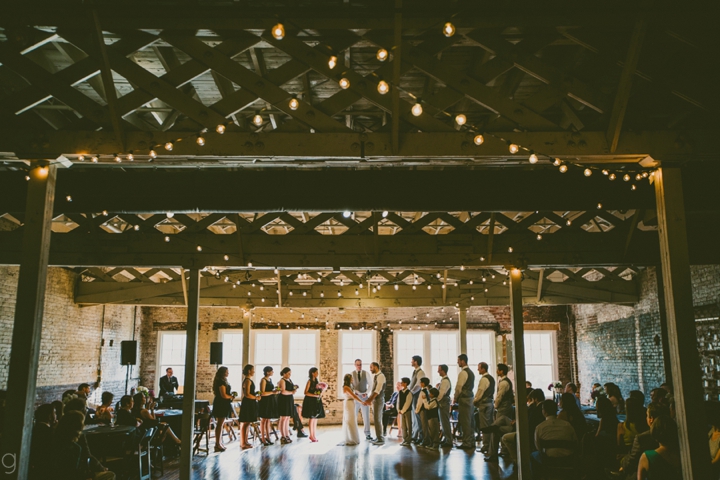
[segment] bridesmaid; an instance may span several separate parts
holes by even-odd
[[[261,442],[266,446],[275,444],[270,439],[269,435],[271,428],[271,419],[279,418],[278,409],[278,401],[277,396],[278,392],[275,387],[271,378],[274,372],[273,367],[267,366],[263,369],[264,376],[260,382],[260,389],[261,395],[259,403],[259,411],[261,435]]]
[[[289,425],[290,419],[293,414],[294,404],[294,395],[295,391],[298,387],[294,385],[290,378],[291,374],[291,370],[288,366],[281,370],[281,378],[278,383],[278,387],[280,390],[280,396],[278,400],[279,426],[281,433],[281,444],[293,443],[290,437]]]
[[[253,448],[248,442],[248,431],[250,424],[256,422],[258,417],[258,408],[256,392],[254,383],[251,378],[254,376],[254,365],[246,365],[243,369],[244,380],[243,381],[243,395],[240,410],[239,420],[241,423],[241,446],[242,450]]]
[[[325,416],[323,405],[321,399],[321,393],[317,386],[319,382],[318,377],[318,368],[313,367],[309,369],[309,378],[305,388],[304,395],[305,395],[302,406],[302,417],[309,419],[310,438],[311,442],[318,442],[316,435],[317,418],[324,418]]]
[[[222,443],[222,432],[225,425],[225,419],[232,416],[232,402],[235,398],[231,394],[231,388],[227,380],[229,372],[228,367],[222,366],[217,370],[213,384],[213,390],[215,397],[213,403],[213,416],[216,420],[215,439],[215,452],[222,452],[227,449]]]

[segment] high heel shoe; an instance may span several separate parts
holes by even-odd
[[[319,442],[319,440],[315,438],[311,438],[310,441],[314,443]]]
[[[216,445],[214,449],[214,452],[219,453],[223,452],[227,449],[225,447],[220,445],[221,446]]]

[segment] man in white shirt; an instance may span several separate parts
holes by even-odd
[[[412,428],[412,395],[407,387],[410,383],[410,379],[404,376],[401,381],[402,388],[398,395],[396,407],[402,430],[403,441],[400,446],[411,446]]]
[[[444,439],[441,446],[446,447],[452,447],[452,432],[450,424],[450,414],[451,404],[450,397],[452,389],[451,382],[447,375],[448,366],[443,364],[438,367],[438,373],[441,377],[441,381],[438,389],[439,393],[437,400],[438,404],[439,419]]]
[[[480,378],[473,402],[478,412],[476,427],[477,431],[492,424],[494,420],[494,410],[493,399],[495,388],[495,380],[488,372],[488,365],[485,361],[478,364],[478,371]],[[491,439],[488,433],[483,432],[482,437],[483,445],[481,449],[482,454],[489,451]]]
[[[355,359],[355,370],[352,374],[352,383],[351,385],[354,393],[364,401],[368,398],[368,393],[370,378],[368,372],[362,369],[362,359]],[[369,407],[363,403],[355,401],[356,411],[360,410],[364,427],[364,432],[367,440],[371,440],[370,429],[370,422]]]
[[[457,448],[471,450],[475,450],[475,433],[473,427],[473,397],[474,375],[467,365],[467,354],[462,354],[458,356],[458,365],[461,369],[459,373],[454,396],[455,401],[459,407],[458,420],[463,434],[462,444],[457,446]]]
[[[578,440],[574,429],[570,423],[557,418],[557,405],[551,400],[545,400],[542,404],[542,410],[545,420],[536,427],[535,434],[535,442],[537,450],[531,454],[530,463],[530,468],[533,478],[543,478],[544,465],[563,466],[568,464],[577,447]]]
[[[384,409],[386,377],[380,370],[380,365],[376,362],[372,362],[370,366],[370,370],[373,375],[373,380],[371,392],[369,397],[364,403],[373,407],[373,419],[375,427],[376,438],[373,444],[380,445],[384,445],[384,435],[382,423],[382,414]]]
[[[497,412],[496,417],[505,416],[511,419],[514,419],[514,412],[513,408],[514,404],[513,384],[507,376],[509,369],[507,365],[502,363],[497,366],[498,383],[497,381],[497,393],[494,404],[496,412]]]
[[[420,383],[420,379],[426,376],[421,367],[422,363],[422,357],[417,355],[412,357],[411,361],[411,365],[414,369],[411,378],[411,382],[408,388],[410,390],[413,397],[413,410],[412,419],[413,437],[412,439],[413,443],[421,443],[423,439],[420,416],[415,412],[421,389]]]

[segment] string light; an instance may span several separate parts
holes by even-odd
[[[411,113],[415,116],[417,117],[421,115],[423,113],[423,109],[422,105],[418,102],[419,103],[415,103],[411,109]]]
[[[344,211],[343,213],[343,217],[346,218],[350,218],[352,214],[350,211]]]
[[[508,253],[513,253],[513,247],[508,247]]]
[[[72,202],[72,197],[69,195],[66,196],[66,201],[68,202]]]
[[[450,22],[448,22],[444,24],[443,29],[443,34],[447,37],[451,37],[455,34],[456,30],[454,25]]]
[[[567,165],[563,165],[565,164],[561,165],[560,164],[559,170],[561,173],[565,173],[569,170],[568,169]]]
[[[562,162],[559,158],[555,158],[553,162],[553,165],[557,167],[559,167],[562,163]]]
[[[225,261],[229,261],[229,257],[228,255],[224,255],[224,257],[223,257]]]
[[[519,146],[516,144],[511,143],[508,147],[510,153],[512,154],[516,154],[519,150]]]
[[[382,48],[377,51],[377,52],[376,56],[379,61],[383,62],[388,59],[389,55],[388,51],[386,49]]]
[[[627,182],[627,181],[631,181],[629,180],[631,179],[629,174],[626,174],[623,176],[623,180]]]
[[[198,252],[201,252],[202,250],[202,246],[198,245],[196,248]]]
[[[261,115],[257,114],[253,117],[252,122],[253,124],[257,126],[261,126],[263,123],[263,119]]]
[[[292,98],[289,103],[289,108],[292,110],[297,110],[299,106],[299,102],[296,98]]]
[[[272,32],[273,37],[277,40],[280,40],[284,38],[285,34],[285,30],[283,24],[279,23],[273,27]]]
[[[598,203],[597,205],[597,209],[599,210],[602,209],[602,203]]]
[[[466,123],[467,119],[465,115],[463,114],[458,114],[455,118],[455,122],[460,126],[464,125]]]
[[[120,163],[122,162],[122,158],[118,155],[114,155],[116,156],[114,158],[115,162]]]
[[[224,134],[226,130],[226,126],[223,124],[218,124],[216,128],[216,132],[219,134]]]
[[[484,138],[482,134],[479,134],[474,137],[474,141],[475,145],[482,145],[484,142]]]
[[[198,136],[196,142],[199,146],[203,146],[205,145],[205,141],[204,137],[200,136]]]
[[[96,156],[92,156],[91,161],[93,163],[98,163],[98,157]],[[154,152],[155,151],[151,151],[151,157]]]
[[[633,184],[632,186],[631,184],[631,190],[634,191],[635,191],[637,187],[635,187],[637,186]]]
[[[529,158],[529,162],[532,164],[536,164],[538,162],[538,158],[536,154],[534,153],[532,153]]]
[[[339,82],[339,84],[340,88],[344,89],[348,89],[350,86],[350,81],[346,78],[341,78]]]
[[[84,155],[80,155],[79,154],[78,159],[80,162],[84,162],[85,158]]]
[[[126,159],[131,162],[134,161],[134,157],[131,153],[126,156]]]
[[[609,179],[610,181],[614,181],[616,179],[616,175],[613,173],[612,172],[609,176]]]
[[[537,234],[537,237],[536,237],[538,241],[542,240],[542,236],[541,234]]]
[[[602,172],[603,175],[607,176],[609,175],[609,171],[607,169],[603,169]]]
[[[330,56],[328,62],[328,66],[330,69],[334,69],[337,65],[338,57],[333,55],[334,56]]]
[[[166,144],[165,142],[164,148],[168,151],[172,151],[174,146],[172,142],[167,142]]]
[[[383,211],[382,213],[382,217],[385,218],[388,216],[389,212],[387,211]]]
[[[377,88],[378,92],[382,95],[386,94],[389,90],[389,86],[388,83],[383,80],[381,80],[378,84]]]
[[[586,168],[583,173],[584,173],[584,176],[589,177],[592,175],[592,170],[590,168]]]
[[[170,238],[169,236],[165,236],[164,239],[166,243],[170,242]]]

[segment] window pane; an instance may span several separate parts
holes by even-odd
[[[532,383],[534,387],[545,389],[550,384],[558,379],[554,378],[556,369],[555,367],[554,348],[554,336],[553,332],[533,332],[524,334],[526,361],[526,379]]]
[[[242,365],[243,357],[243,333],[223,333],[222,337],[223,347],[223,363],[226,365]]]
[[[305,387],[308,379],[308,372],[310,368],[319,366],[316,365],[318,352],[316,346],[316,333],[289,333],[288,364],[292,371],[291,377],[294,383],[299,386],[296,396],[303,396]],[[328,380],[321,377],[322,380]]]
[[[526,368],[526,379],[531,382],[534,388],[539,388],[545,391],[546,396],[548,395],[547,388],[554,381],[553,376],[553,367],[549,365],[528,365]]]
[[[282,354],[283,344],[282,346],[283,336],[281,333],[255,333],[254,357],[255,375],[254,380],[257,388],[259,388],[259,383],[263,376],[262,370],[266,366],[271,366],[274,371],[272,379],[276,386],[280,376],[280,371],[283,367],[281,365],[283,359]]]
[[[340,335],[341,342],[340,349],[340,357],[341,361],[338,380],[338,394],[342,399],[342,379],[344,375],[355,371],[355,360],[358,359],[362,360],[364,370],[369,371],[369,364],[376,359],[373,358],[373,332],[358,332],[342,331]]]
[[[495,377],[496,369],[495,365],[494,342],[495,337],[493,332],[475,332],[467,334],[467,347],[468,363],[475,373],[478,363],[485,362],[488,364],[488,371]]]
[[[456,332],[450,333],[438,333],[432,332],[430,335],[431,354],[432,364],[429,371],[427,367],[424,369],[426,374],[431,380],[433,386],[439,383],[441,378],[437,372],[439,364],[446,364],[448,367],[448,375],[451,380],[457,378],[457,364],[458,348],[457,343],[458,335]]]
[[[405,377],[411,378],[414,370],[411,364],[412,356],[417,355],[424,356],[424,337],[423,333],[414,333],[396,332],[395,337],[397,344],[397,351],[398,379]]]
[[[159,344],[160,352],[159,351],[160,364],[157,373],[158,379],[165,374],[167,368],[173,368],[173,374],[178,380],[179,386],[183,387],[185,379],[185,361],[186,335],[182,333],[161,332]],[[159,382],[155,388],[159,389]],[[157,389],[155,394],[160,393]]]

